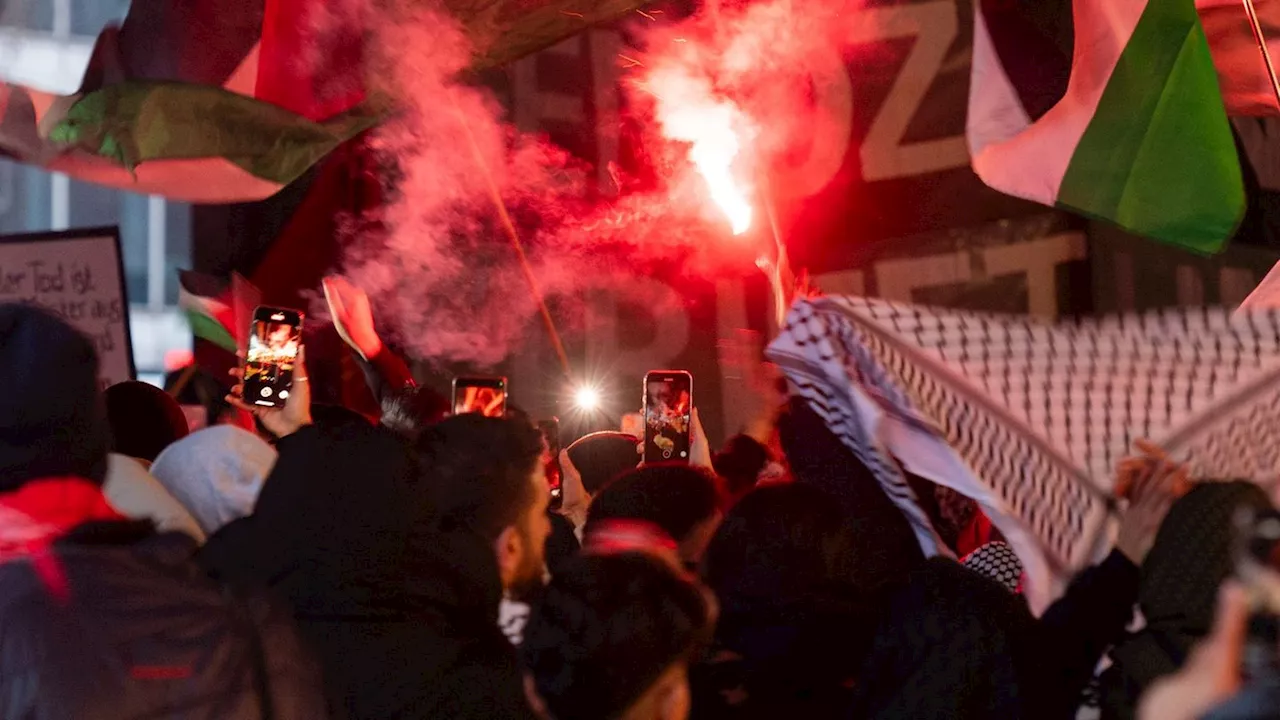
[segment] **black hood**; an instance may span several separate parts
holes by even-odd
[[[74,475],[101,483],[105,476],[109,437],[105,409],[98,383],[98,357],[91,340],[46,310],[29,305],[9,304],[0,306],[0,492],[12,491],[31,479]]]
[[[426,498],[408,447],[399,437],[382,427],[347,424],[334,427],[313,426],[280,441],[280,458],[264,485],[253,515],[230,525],[211,539],[202,557],[215,574],[267,584],[290,598],[300,618],[405,618],[427,613],[494,623],[502,589],[492,548],[481,537],[467,533],[442,533],[433,528]]]

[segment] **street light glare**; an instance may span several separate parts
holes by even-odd
[[[578,408],[585,411],[592,411],[598,409],[600,402],[600,394],[595,388],[589,387],[582,387],[577,390],[575,394],[575,403]]]

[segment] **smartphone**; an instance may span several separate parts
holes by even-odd
[[[552,418],[539,421],[537,425],[543,436],[547,449],[548,454],[544,469],[547,482],[551,491],[554,505],[560,501],[561,493],[562,471],[559,458],[562,449],[560,435],[560,424],[558,418]]]
[[[686,371],[652,371],[646,374],[644,381],[644,463],[679,462],[688,463],[690,456],[692,409],[692,375]]]
[[[302,313],[294,310],[261,306],[254,311],[250,325],[243,379],[243,398],[246,403],[263,407],[282,407],[287,401],[294,381],[294,370],[301,344]]]
[[[457,415],[475,413],[497,418],[505,417],[507,408],[507,379],[503,377],[458,377],[453,382],[453,413]]]

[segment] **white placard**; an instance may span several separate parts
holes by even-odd
[[[118,231],[115,227],[57,233],[0,236],[0,303],[29,302],[48,308],[82,331],[94,342],[100,357],[100,378],[103,386],[133,379],[135,374],[129,330],[128,309]]]

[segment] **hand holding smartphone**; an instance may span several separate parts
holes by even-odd
[[[688,463],[690,459],[693,417],[692,376],[688,371],[660,370],[647,373],[644,380],[644,424],[643,461],[648,464],[673,462]]]
[[[474,413],[497,418],[505,417],[507,409],[507,379],[503,377],[458,377],[453,382],[453,414],[458,415]]]
[[[302,313],[286,309],[261,307],[254,311],[244,364],[230,372],[238,381],[233,391],[226,399],[233,406],[258,418],[266,429],[278,438],[283,438],[311,423],[309,386],[305,368],[305,353],[301,343]]]
[[[251,325],[247,352],[244,366],[242,398],[246,403],[256,407],[279,408],[286,404],[294,383],[294,372],[301,346],[302,312],[273,307],[260,307],[255,310]]]

